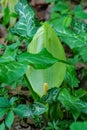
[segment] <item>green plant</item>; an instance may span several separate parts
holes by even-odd
[[[56,67],[54,67],[54,71],[57,70],[57,65],[62,68],[59,74],[57,75],[61,76],[59,83],[56,83],[57,81],[57,79],[55,80],[55,84],[51,86],[53,87],[57,84],[60,85],[64,77],[65,71],[65,63],[65,56],[63,48],[55,33],[48,24],[44,24],[40,29],[41,31],[41,28],[44,32],[43,33],[41,36],[45,45],[46,45],[48,41],[52,43],[53,45],[53,42],[57,42],[57,43],[59,47],[56,50],[56,44],[55,47],[56,51],[60,51],[60,55],[56,56],[57,53],[51,48],[50,50],[50,44],[46,49],[46,46],[42,46],[40,50],[39,49],[37,53],[33,52],[32,54],[32,49],[28,52],[20,52],[19,47],[20,46],[23,39],[24,38],[32,43],[32,42],[35,43],[34,38],[37,37],[37,32],[36,34],[37,29],[41,26],[39,22],[35,17],[35,14],[32,8],[28,5],[27,1],[19,1],[17,5],[16,6],[16,10],[19,14],[20,16],[19,20],[15,25],[13,29],[11,29],[11,32],[20,36],[17,42],[12,44],[8,46],[4,46],[5,49],[0,58],[0,82],[13,86],[14,82],[17,82],[20,78],[24,76],[26,80],[26,70],[28,74],[29,72],[28,67],[29,65],[36,69],[45,69],[57,63]],[[0,104],[1,112],[0,111],[1,117],[1,118],[5,115],[6,115],[5,124],[10,130],[12,124],[14,120],[14,112],[20,116],[29,118],[31,115],[31,117],[38,116],[42,114],[47,111],[47,107],[43,104],[36,102],[32,105],[32,104],[28,106],[20,104],[16,107],[16,103],[14,106],[15,100],[15,99],[13,96],[10,102],[8,99],[4,97],[1,97],[1,103],[3,99],[3,103],[5,104]],[[36,95],[38,97],[35,92],[36,92],[33,87],[35,87],[31,85],[29,88],[31,90],[33,98],[35,99]],[[52,40],[54,39],[50,39],[49,34],[46,38],[46,33],[48,33],[48,31],[54,35],[55,39],[55,41]],[[45,81],[43,82],[40,80],[42,82],[42,85],[38,84],[37,83],[38,87],[37,90],[40,88],[41,89],[43,89],[43,84],[44,86]],[[4,130],[4,121],[1,126]],[[44,94],[42,90],[40,97],[41,96]],[[50,68],[49,72],[45,71],[48,74],[51,70]],[[50,82],[50,78],[47,82],[49,83]],[[46,32],[46,28],[47,26],[48,30]],[[36,39],[37,43],[39,43],[37,40],[38,38]],[[51,84],[49,84],[49,90]],[[53,79],[57,78],[56,77],[54,73],[55,78]],[[40,73],[43,75],[43,72]],[[37,91],[37,93],[39,93],[39,91]],[[46,41],[44,40],[49,39]],[[39,80],[37,81],[38,83],[39,81]],[[3,73],[4,75],[1,74]],[[46,91],[48,90],[43,90]],[[44,30],[43,29],[44,26]]]
[[[38,96],[44,96],[42,95],[46,94],[46,91],[48,91],[44,89],[50,89],[54,87],[55,86],[59,87],[61,84],[63,80],[65,75],[66,65],[64,63],[58,62],[56,64],[51,67],[47,69],[36,70],[31,67],[29,67],[29,68],[26,74],[27,74],[27,77],[34,91],[38,94],[40,95]],[[29,44],[28,48],[28,52],[35,53],[35,54],[41,51],[42,48],[46,48],[48,52],[49,52],[56,58],[63,61],[63,60],[66,61],[66,60],[63,48],[53,29],[46,23],[45,22],[42,26],[42,27],[39,28],[30,44]],[[48,88],[45,88],[46,87]]]
[[[46,128],[46,130],[64,130],[69,129],[73,130],[78,128],[79,130],[80,125],[84,124],[84,128],[87,125],[84,123],[78,125],[78,121],[87,121],[87,91],[79,88],[80,81],[79,76],[77,78],[77,70],[76,66],[78,63],[83,65],[83,64],[87,63],[87,55],[86,57],[87,51],[87,28],[86,30],[87,24],[82,20],[87,18],[87,14],[82,9],[81,5],[77,6],[72,9],[71,6],[71,2],[67,3],[67,0],[58,1],[48,0],[48,2],[52,2],[53,8],[51,15],[51,19],[46,22],[41,23],[36,17],[35,13],[31,6],[28,4],[27,0],[19,0],[15,7],[15,10],[18,15],[18,20],[12,29],[11,27],[10,30],[13,36],[7,35],[6,40],[11,44],[7,45],[8,46],[0,44],[0,85],[5,87],[0,87],[0,116],[1,122],[0,129],[4,130],[6,125],[10,130],[14,120],[14,115],[17,114],[21,118],[33,118],[35,121],[37,127],[41,128],[42,123]],[[14,96],[13,95],[9,95],[6,86],[10,86],[14,89],[16,87],[21,84],[21,88],[25,84],[31,93],[30,95],[33,99],[32,103],[27,100],[25,104],[18,95]],[[70,57],[66,58],[64,50],[64,47],[67,48],[67,45],[70,50]],[[82,78],[87,76],[87,68],[83,67],[81,73],[83,77]],[[26,52],[21,49],[22,45],[24,45]],[[39,121],[42,121],[39,126],[38,123]],[[80,10],[80,15],[78,14]],[[76,123],[75,125],[74,120]]]

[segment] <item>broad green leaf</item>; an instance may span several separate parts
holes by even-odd
[[[10,56],[3,57],[5,56],[1,57],[0,58],[0,64],[3,63],[5,63],[9,61],[10,62],[14,61],[14,58],[13,57],[9,55]]]
[[[14,43],[6,47],[5,51],[2,57],[0,57],[0,82],[9,83],[11,83],[15,81],[21,77],[24,73],[26,71],[27,67],[26,64],[24,67],[24,64],[16,62],[15,60],[16,58],[18,46],[19,46],[20,42],[16,42],[18,43]]]
[[[15,60],[17,55],[18,47],[20,44],[20,42],[15,42],[17,43],[14,43],[10,45],[6,46],[5,50],[2,56],[1,58],[0,56],[0,63],[6,62],[10,62]]]
[[[35,13],[32,8],[27,1],[28,0],[19,0],[19,1],[15,8],[16,11],[19,15],[19,21],[17,22],[12,30],[13,33],[28,39],[33,37],[33,36],[36,32],[38,28],[40,25],[38,21],[35,17]]]
[[[76,48],[76,52],[77,51],[79,55],[85,63],[86,61],[87,63],[87,55],[86,57],[87,53],[87,43],[86,45],[87,39],[87,24],[79,19],[73,19],[72,21],[72,25],[71,26],[73,27],[71,27],[74,33],[78,34],[76,35],[82,35],[80,36],[84,38],[84,43],[86,44],[82,44],[84,45],[80,48]]]
[[[21,64],[21,62],[11,61],[13,62],[9,62],[1,63],[0,66],[0,82],[7,83],[9,84],[16,81],[17,80],[22,76],[23,76],[27,69],[27,65],[24,65],[23,61]]]
[[[70,91],[64,88],[61,92],[60,90],[59,97],[58,98],[61,103],[62,103],[65,108],[71,112],[75,120],[76,120],[81,113],[83,113],[87,114],[87,102],[83,101],[79,99],[79,96],[75,96],[70,93]]]
[[[80,111],[78,105],[77,106],[76,102],[80,101],[78,97],[74,97],[74,96],[70,94],[69,90],[68,90],[64,88],[59,94],[58,100],[59,98],[59,100],[67,110],[71,112],[75,120],[77,119],[80,114]]]
[[[68,46],[72,49],[78,47],[84,47],[86,45],[87,47],[86,38],[85,40],[86,36],[85,35],[85,39],[83,35],[81,37],[81,34],[78,35],[66,28],[58,27],[60,28],[55,28],[57,33]]]
[[[22,104],[18,106],[15,108],[14,107],[14,111],[18,116],[23,117],[32,117],[40,115],[47,111],[47,107],[44,105],[38,102],[33,103],[35,104],[31,104],[27,106]]]
[[[42,114],[47,111],[47,107],[44,105],[38,102],[34,102],[36,103],[29,105],[27,110],[24,115],[24,117],[31,117],[38,116]]]
[[[9,57],[7,56],[11,57],[10,56],[14,58],[16,58],[14,57],[18,54],[16,54],[19,46],[20,44],[19,40],[18,42],[14,43],[10,45],[6,46],[6,48],[3,54],[3,57]]]
[[[47,69],[41,70],[36,70],[32,67],[29,66],[29,67],[26,73],[28,79],[34,91],[40,96],[42,96],[44,93],[44,88],[45,90],[44,84],[47,83],[48,85],[48,89],[50,89],[54,87],[55,86],[59,87],[61,84],[63,80],[65,75],[66,65],[63,63],[58,62],[54,64],[54,65]],[[46,23],[37,31],[37,32],[28,47],[28,52],[36,54],[37,53],[41,51],[43,49],[41,48],[46,48],[48,52],[52,54],[53,56],[54,57],[60,60],[66,61],[65,55],[63,47],[60,42],[60,41],[57,36],[53,29]]]
[[[28,52],[22,53],[22,54],[17,57],[19,58],[17,58],[19,62],[24,61],[25,64],[29,64],[35,68],[36,69],[44,69],[49,67],[56,63],[58,60],[59,59],[54,58],[44,47],[39,53],[35,54],[33,54]]]
[[[50,20],[50,25],[51,23],[53,27],[57,33],[57,35],[61,38],[63,42],[67,44],[71,49],[76,48],[86,47],[87,45],[87,33],[84,34],[84,33],[77,34],[68,28],[63,26],[60,26],[59,21],[61,20],[56,19],[51,21]]]
[[[16,57],[17,62],[16,60],[15,62],[15,57],[13,53],[12,52],[12,56],[7,55],[7,58],[6,55],[2,56],[0,60],[1,64],[0,65],[0,82],[9,83],[15,82],[16,81],[20,78],[25,74],[28,67],[28,65],[30,65],[36,69],[44,69],[49,67],[56,63],[58,60],[59,62],[59,60],[53,57],[46,49],[42,49],[39,53],[35,54],[30,53],[26,52],[17,56]]]
[[[86,121],[84,122],[75,122],[71,124],[70,129],[71,130],[87,130],[87,122]]]
[[[0,123],[0,130],[5,130],[5,126],[4,121],[1,125]]]
[[[6,126],[10,129],[14,121],[14,115],[13,111],[9,111],[9,112],[6,117],[5,122]]]
[[[73,88],[74,87],[78,87],[79,86],[79,82],[81,82],[77,79],[76,75],[76,71],[74,66],[70,65],[68,65],[67,68],[65,76],[65,80],[68,85]]]
[[[82,38],[83,40],[83,42],[82,47],[77,46],[79,47],[75,46],[77,47],[74,47],[76,51],[79,55],[79,56],[83,58],[82,59],[85,63],[87,60],[87,43],[86,45],[87,41],[87,24],[79,19],[73,19],[72,22],[71,26],[72,30],[75,34],[81,36],[78,38]],[[79,43],[78,44],[79,46]]]
[[[47,94],[42,96],[41,100],[45,102],[46,103],[52,103],[58,101],[58,99],[59,93],[61,89],[59,88],[55,88],[57,87],[53,88],[47,91]]]

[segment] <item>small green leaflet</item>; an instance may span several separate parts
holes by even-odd
[[[2,119],[8,110],[8,108],[0,108],[0,121]]]
[[[24,117],[24,114],[27,110],[27,106],[25,104],[21,104],[19,105],[13,109],[16,114],[20,117]]]
[[[11,105],[8,99],[4,97],[0,97],[0,119],[2,119],[2,118],[8,111],[11,106]],[[0,128],[0,130],[1,130],[1,129]]]
[[[15,25],[13,29],[10,30],[13,32],[13,33],[28,39],[32,38],[34,34],[35,34],[37,30],[40,25],[39,21],[35,18],[35,13],[32,8],[27,1],[28,0],[19,0],[18,4],[15,6],[15,10],[19,15],[19,20]]]
[[[22,54],[21,54],[16,57],[17,59],[12,60],[14,61],[7,61],[8,57],[3,57],[2,55],[2,62],[0,64],[0,82],[9,83],[7,84],[14,82],[24,75],[26,73],[28,66],[28,65],[32,65],[35,69],[43,69],[47,68],[51,66],[57,62],[59,61],[51,55],[46,49],[42,49],[39,53],[35,54],[30,53],[26,52]]]
[[[13,111],[9,111],[6,117],[5,122],[6,126],[10,129],[12,124],[13,124],[14,120],[14,115]]]

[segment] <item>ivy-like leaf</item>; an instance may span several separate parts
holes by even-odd
[[[79,82],[81,82],[77,79],[76,75],[76,71],[74,66],[70,65],[69,66],[68,64],[67,69],[65,76],[65,80],[70,87],[78,87],[79,86]]]
[[[2,63],[0,65],[0,82],[7,83],[9,84],[16,81],[17,80],[22,76],[23,76],[27,69],[27,65],[24,65],[24,63],[13,61],[12,62],[8,62]]]
[[[75,120],[77,119],[80,114],[80,111],[77,104],[74,102],[78,102],[79,100],[79,98],[78,97],[74,97],[74,96],[70,94],[69,90],[68,90],[64,88],[60,93],[58,98],[59,100],[67,110],[71,111],[72,114]]]
[[[13,29],[11,30],[13,33],[28,39],[32,38],[34,34],[35,34],[37,30],[40,25],[39,21],[35,18],[35,13],[32,8],[27,1],[28,0],[19,0],[18,4],[16,5],[15,10],[19,15],[19,20],[15,25]]]
[[[35,104],[31,104],[27,106],[23,104],[20,104],[18,107],[14,108],[14,111],[18,116],[23,117],[31,117],[38,116],[42,114],[47,111],[47,107],[44,105],[38,102],[33,103]]]
[[[84,34],[84,33],[77,34],[68,28],[64,27],[65,26],[60,26],[59,20],[58,19],[50,21],[50,25],[51,23],[57,33],[59,35],[57,36],[61,36],[60,37],[64,43],[66,43],[71,49],[76,48],[86,47],[87,45],[87,33]]]
[[[87,34],[86,34],[84,38],[84,34],[80,34],[78,35],[71,31],[67,28],[58,27],[60,28],[56,28],[56,31],[57,33],[66,44],[72,49],[74,48],[87,46],[87,38],[86,40]]]
[[[57,87],[53,88],[49,90],[48,90],[46,95],[42,95],[44,96],[40,99],[46,103],[52,103],[58,101],[58,99],[59,93],[61,89],[59,88],[55,88]]]
[[[71,94],[70,91],[64,88],[59,94],[59,97],[58,98],[61,103],[62,103],[65,108],[71,112],[75,120],[76,120],[81,113],[81,112],[87,114],[87,102],[85,102],[79,99],[79,97],[77,97]]]
[[[31,117],[38,116],[42,114],[47,111],[47,107],[44,105],[38,102],[34,102],[36,103],[29,105],[27,110],[24,115],[24,117]]]

